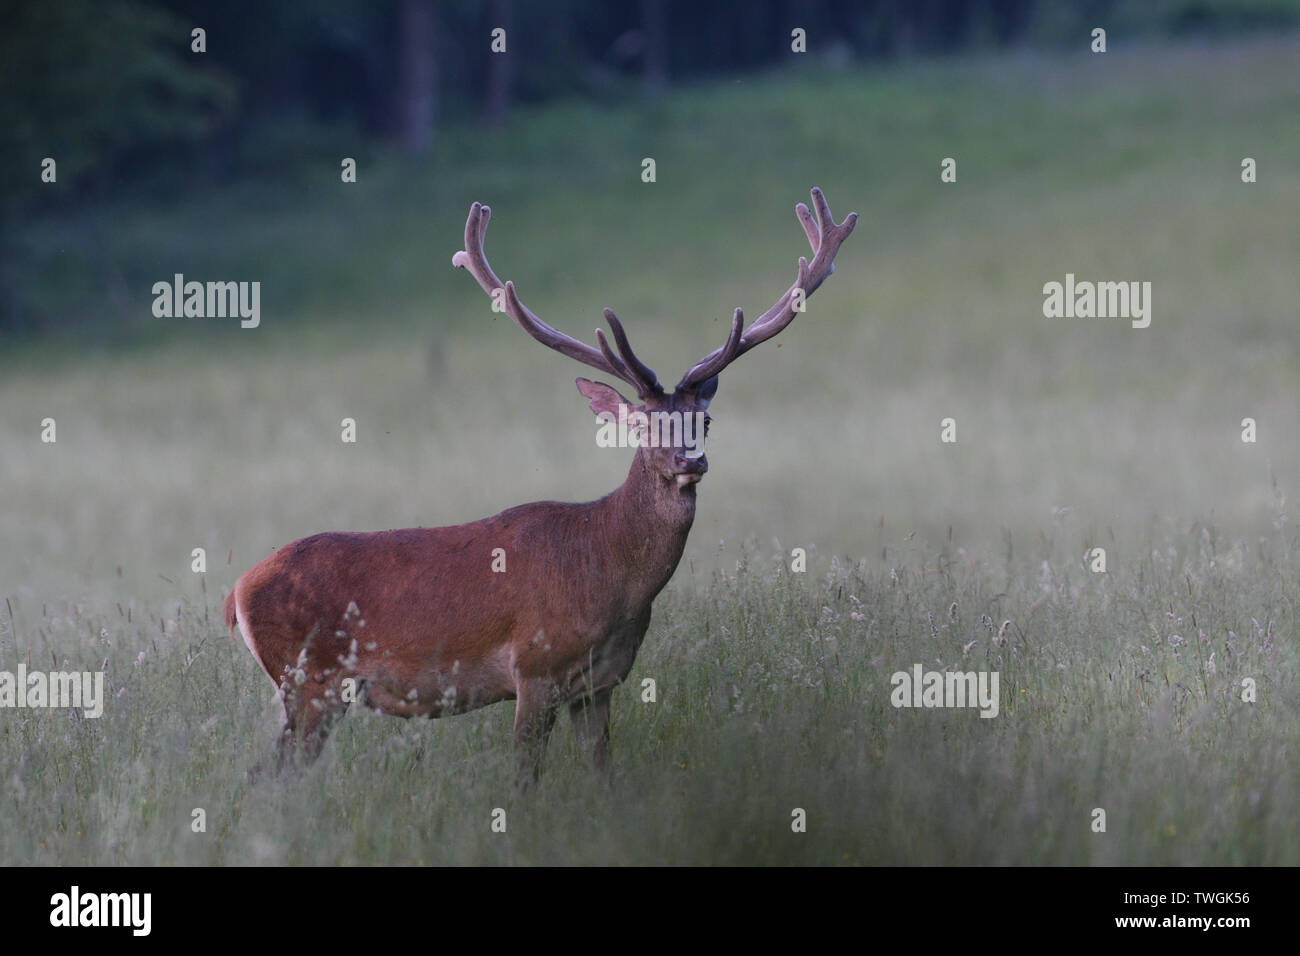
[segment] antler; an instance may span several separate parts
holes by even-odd
[[[599,350],[554,329],[531,312],[518,298],[513,282],[502,283],[490,267],[483,250],[483,241],[491,213],[490,207],[474,202],[470,209],[465,228],[465,248],[452,256],[453,267],[466,269],[490,297],[503,288],[506,312],[516,324],[539,342],[576,360],[622,380],[633,387],[641,399],[663,391],[656,374],[636,357],[631,348],[622,325],[610,309],[604,309],[604,315],[614,336],[619,355],[611,350],[603,332],[598,328],[595,333]]]
[[[858,214],[850,212],[841,223],[836,224],[820,189],[813,187],[811,196],[818,219],[814,221],[807,206],[802,203],[796,204],[795,211],[807,236],[814,255],[811,264],[802,256],[798,262],[798,276],[795,282],[773,306],[742,332],[743,316],[741,309],[735,310],[730,334],[725,344],[712,352],[690,369],[676,388],[684,390],[697,386],[716,375],[738,357],[760,343],[775,336],[792,322],[797,312],[793,302],[797,290],[801,290],[805,301],[833,271],[835,257],[842,242],[853,232]]]

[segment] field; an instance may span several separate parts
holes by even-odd
[[[99,720],[23,710],[0,711],[0,860],[33,864],[300,863],[1298,864],[1300,545],[1289,511],[1300,483],[1300,231],[1299,37],[1064,56],[1018,55],[845,72],[818,69],[690,89],[641,108],[551,107],[527,114],[507,132],[447,129],[432,164],[362,156],[355,186],[338,182],[339,142],[303,144],[326,158],[314,171],[211,190],[122,195],[31,226],[35,289],[64,330],[48,341],[7,343],[0,364],[0,668],[105,669],[109,700]],[[722,341],[733,306],[755,317],[790,283],[805,242],[790,208],[814,185],[862,221],[804,317],[723,373],[695,528],[626,687],[615,694],[613,769],[605,780],[586,771],[567,725],[557,729],[540,789],[513,789],[509,704],[438,722],[404,722],[353,710],[312,769],[249,787],[244,772],[270,749],[275,723],[271,684],[220,623],[220,601],[239,573],[278,546],[315,531],[454,524],[534,499],[591,500],[621,482],[630,453],[594,447],[594,421],[571,381],[584,369],[528,340],[451,264],[472,199],[494,206],[487,253],[542,318],[588,342],[604,305],[619,313],[639,353],[669,382]],[[261,327],[220,319],[154,319],[150,287],[174,275],[262,281]],[[1001,673],[1001,713],[893,708],[889,675],[917,664]],[[1152,323],[1044,317],[1042,286],[1066,277],[1152,282]],[[957,158],[957,183],[939,182],[941,158]],[[1104,547],[1106,572],[1092,572],[1084,554]],[[1259,182],[1240,181],[1245,156],[1258,160]],[[358,442],[340,442],[342,418],[357,420]],[[807,572],[791,572],[791,549],[808,549]],[[640,181],[644,156],[656,158],[657,182]],[[44,418],[57,421],[57,442],[40,441]],[[1242,442],[1242,419],[1257,421],[1258,441]],[[491,832],[493,809],[507,811],[507,832]],[[794,808],[807,811],[807,832],[791,832]],[[939,441],[949,416],[958,441]]]

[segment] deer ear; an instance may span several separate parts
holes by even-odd
[[[588,399],[591,410],[598,416],[605,412],[617,420],[619,417],[619,409],[620,405],[632,408],[636,407],[613,388],[602,383],[594,382],[580,377],[575,380],[578,389],[582,395]]]
[[[698,404],[706,409],[716,393],[718,386],[718,376],[714,375],[709,379],[699,385],[696,391],[696,399]]]
[[[718,388],[719,377],[715,375],[700,383],[684,390],[679,387],[677,394],[687,401],[701,409],[707,409]]]

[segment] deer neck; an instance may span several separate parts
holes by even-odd
[[[645,591],[644,599],[651,600],[669,580],[681,558],[695,514],[695,485],[679,490],[675,482],[666,480],[651,467],[644,454],[639,449],[623,485],[598,503],[603,511],[611,553],[624,572],[623,580],[630,590]]]

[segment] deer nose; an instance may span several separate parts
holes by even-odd
[[[674,454],[674,467],[679,473],[688,474],[705,474],[708,469],[707,457],[702,453],[695,455],[689,455],[681,450]]]

